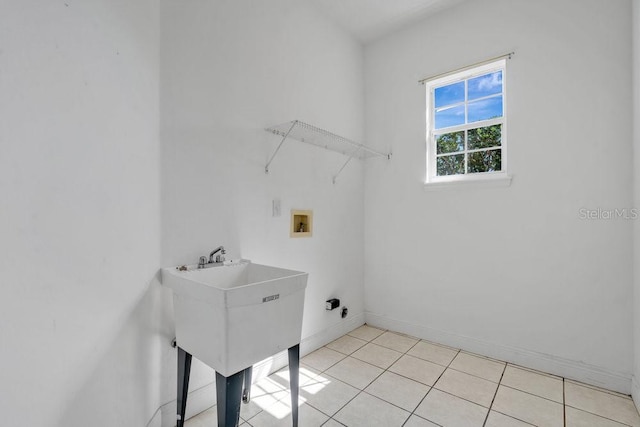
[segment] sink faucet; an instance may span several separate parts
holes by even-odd
[[[210,253],[209,258],[209,263],[221,263],[225,261],[225,257],[223,256],[227,253],[226,252],[223,246],[219,246],[219,247],[215,249]],[[219,252],[221,253],[217,255],[215,259],[215,261],[213,257],[217,253]]]
[[[200,269],[215,266],[223,265],[225,258],[224,256],[226,252],[223,246],[219,246],[219,247],[213,250],[210,254],[208,260],[206,256],[202,256],[199,258],[198,269]],[[215,258],[213,256],[219,253]]]

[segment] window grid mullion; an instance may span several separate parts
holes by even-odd
[[[502,146],[491,146],[493,147],[482,148],[469,150],[467,153],[473,153],[485,151],[489,151],[493,150],[502,149]]]
[[[438,107],[435,107],[435,102],[434,105],[434,112],[439,112],[444,110],[449,109],[460,106],[465,104],[465,101],[461,101],[461,102],[446,105]]]
[[[464,104],[465,122],[464,120],[465,125],[468,124],[468,80],[464,80]]]
[[[464,173],[466,174],[467,173],[468,163],[468,129],[464,129],[464,157],[465,169]]]
[[[466,175],[468,171],[468,127],[465,127],[464,134],[464,174]],[[465,114],[465,126],[468,126],[468,79],[466,79],[464,84],[465,90],[465,108],[464,106]]]
[[[470,103],[474,103],[475,102],[489,99],[494,98],[500,97],[503,95],[502,90],[501,92],[476,98],[469,101]]]
[[[505,118],[501,117],[494,118],[475,122],[453,126],[447,128],[433,129],[433,133],[440,135],[460,131],[467,129],[474,129],[491,126],[498,124],[503,124]]]
[[[466,154],[471,154],[479,152],[489,151],[493,151],[502,150],[502,146],[493,146],[495,147],[490,147],[481,149],[477,149],[471,150],[467,152],[466,153],[462,151],[458,152],[452,152],[439,154],[435,157],[438,158],[450,157],[452,156]]]
[[[505,98],[504,80],[500,92],[480,97],[469,101],[469,80],[490,72],[500,71],[504,74],[504,65],[494,70],[483,70],[471,74],[461,75],[458,81],[464,83],[463,88],[464,92],[463,101],[446,106],[441,109],[463,106],[464,123],[446,128],[435,129],[435,115],[438,110],[435,106],[435,85],[430,87],[430,107],[429,141],[430,153],[428,163],[432,165],[431,171],[428,175],[440,181],[443,176],[438,175],[438,159],[446,157],[463,155],[463,163],[464,171],[460,174],[452,173],[452,177],[456,175],[463,177],[484,173],[502,173],[506,171],[505,165],[506,159],[502,159],[501,169],[497,171],[469,172],[471,154],[500,150],[503,154],[506,150],[506,139],[500,145],[471,149],[468,131],[498,125],[502,127],[502,136],[504,136],[506,125],[506,115],[504,110]],[[469,104],[484,100],[501,97],[503,101],[503,112],[502,116],[469,123]],[[438,136],[454,133],[462,133],[464,138],[462,150],[438,154]],[[455,79],[451,79],[447,84],[454,84]],[[439,80],[437,87],[445,86]],[[446,176],[451,173],[445,172]]]

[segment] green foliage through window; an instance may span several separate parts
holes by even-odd
[[[498,124],[489,126],[444,134],[436,136],[437,158],[436,157],[437,176],[443,176],[470,173],[495,172],[502,170],[502,152],[501,148],[502,134],[502,124]],[[451,154],[462,152],[462,154]],[[465,159],[468,164],[465,166]]]

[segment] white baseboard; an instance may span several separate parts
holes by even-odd
[[[314,351],[319,348],[357,328],[365,323],[365,313],[362,312],[354,315],[350,315],[347,319],[341,319],[328,327],[302,339],[301,344],[301,357]]]
[[[635,405],[638,411],[640,412],[640,384],[637,378],[634,374],[634,376],[632,376],[632,390],[631,394]]]
[[[365,317],[366,323],[372,326],[399,332],[419,338],[439,343],[489,357],[560,376],[592,385],[626,394],[631,394],[631,375],[612,371],[596,366],[551,355],[514,347],[506,346],[431,328],[418,324],[390,318],[366,311]],[[636,395],[640,400],[640,390],[637,390]]]
[[[364,324],[365,314],[359,313],[337,322],[324,329],[302,339],[300,345],[301,357],[317,349]],[[189,393],[187,398],[188,402],[185,417],[188,419],[212,407],[216,401],[215,381]],[[284,367],[288,364],[288,353],[284,351],[256,364],[253,368],[253,382],[257,381]],[[174,427],[176,423],[177,401],[173,400],[161,406],[149,423],[147,427]],[[158,424],[157,417],[161,420]]]
[[[300,356],[301,358],[332,341],[346,334],[356,328],[364,324],[365,313],[360,313],[343,320],[341,320],[326,328],[316,333],[302,339],[300,345]],[[253,383],[288,365],[288,356],[287,351],[283,351],[266,360],[257,363],[253,368]]]

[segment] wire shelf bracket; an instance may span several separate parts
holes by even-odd
[[[299,120],[292,121],[264,129],[268,132],[281,137],[281,141],[268,161],[265,167],[265,173],[269,174],[269,169],[271,164],[284,143],[288,139],[299,141],[342,154],[349,157],[333,177],[333,183],[335,184],[337,178],[353,158],[361,160],[374,157],[383,157],[389,159],[391,158],[391,153],[384,153],[366,146],[323,129],[306,123]]]

